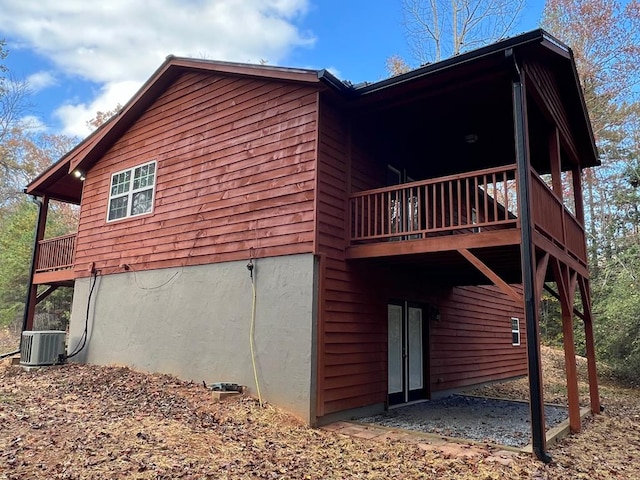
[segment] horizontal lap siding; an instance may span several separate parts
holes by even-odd
[[[76,275],[88,275],[88,265],[93,261],[98,268],[117,269],[123,262],[142,269],[204,264],[248,258],[250,248],[257,257],[312,252],[314,236],[314,201],[317,97],[314,89],[291,84],[225,76],[188,73],[177,79],[89,171],[84,190],[76,256]],[[153,214],[107,223],[106,218],[110,178],[114,172],[151,161],[157,159],[157,180]]]
[[[437,300],[440,313],[440,320],[431,322],[430,338],[431,358],[432,391],[443,391],[527,374],[526,341],[524,315],[523,308],[494,286],[455,287]],[[520,318],[521,346],[512,346],[511,317]]]
[[[321,104],[318,167],[318,252],[323,254],[324,272],[320,326],[318,397],[318,414],[321,415],[386,401],[386,303],[377,293],[376,272],[364,266],[345,262],[344,251],[346,244],[347,210],[347,198],[349,187],[348,153],[350,148],[346,121],[339,110],[325,102]]]
[[[345,261],[348,192],[364,190],[384,185],[386,170],[384,163],[374,161],[367,139],[361,135],[349,140],[349,129],[339,110],[326,102],[321,102],[318,153],[318,186],[317,241],[318,251],[322,256],[318,358],[318,395],[317,412],[319,416],[387,401],[387,304],[390,299],[399,299],[437,306],[441,313],[441,321],[430,320],[431,378],[434,391],[526,374],[526,347],[512,347],[510,317],[519,315],[524,328],[522,309],[495,287],[462,287],[446,290],[437,286],[438,271],[427,272],[399,265],[385,267],[368,262]],[[443,379],[439,384],[434,383],[436,378]],[[424,283],[428,278],[432,285]],[[524,329],[521,334],[524,343]]]

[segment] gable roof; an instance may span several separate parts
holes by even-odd
[[[212,72],[291,82],[328,85],[337,90],[347,87],[326,70],[316,70],[236,63],[177,57],[170,54],[164,62],[125,105],[122,109],[83,140],[57,162],[34,179],[25,190],[25,194],[40,195],[46,192],[51,198],[79,204],[81,196],[82,183],[71,174],[76,170],[84,172],[113,144],[166,89],[181,74],[188,71]],[[65,176],[73,177],[65,180]]]
[[[120,111],[29,184],[25,190],[27,194],[38,195],[48,194],[51,198],[79,204],[82,191],[82,182],[71,173],[75,170],[87,171],[126,131],[178,76],[185,72],[207,72],[317,85],[319,89],[332,91],[342,97],[354,107],[372,102],[384,102],[424,88],[433,80],[462,74],[468,65],[484,68],[499,65],[501,69],[508,68],[504,60],[506,51],[517,51],[527,56],[535,56],[545,61],[553,61],[557,68],[562,69],[558,77],[563,80],[563,97],[570,103],[569,108],[582,146],[581,155],[583,166],[599,165],[595,144],[571,50],[543,30],[536,30],[438,62],[426,65],[412,71],[373,83],[353,86],[338,79],[326,70],[317,70],[226,62],[168,56],[164,62]]]

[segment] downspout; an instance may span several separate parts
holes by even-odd
[[[521,234],[521,259],[522,279],[524,290],[524,307],[525,311],[529,383],[530,407],[533,451],[538,459],[549,464],[553,459],[546,451],[546,439],[543,396],[541,374],[538,325],[536,320],[535,283],[535,273],[533,269],[534,252],[533,247],[532,225],[530,208],[531,202],[527,131],[525,96],[523,77],[513,51],[510,49],[505,52],[507,59],[513,61],[512,89],[517,172],[519,211]]]
[[[38,212],[34,234],[34,239],[28,284],[23,317],[23,321],[21,331],[21,338],[20,342],[22,342],[22,334],[26,329],[28,322],[28,313],[30,309],[32,296],[31,293],[33,286],[33,280],[36,267],[38,248],[38,230],[41,223],[44,210],[42,201],[37,196],[32,196],[32,200],[38,207]]]

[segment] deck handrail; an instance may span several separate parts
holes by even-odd
[[[353,193],[349,196],[350,214],[350,242],[355,243],[390,240],[412,239],[453,232],[472,232],[484,229],[509,228],[517,225],[516,168],[514,164],[407,183]]]
[[[572,256],[586,265],[587,259],[585,230],[583,225],[579,221],[534,169],[530,168],[530,172],[532,180],[532,197],[536,200],[533,204],[533,221],[537,230],[559,246],[566,249]]]
[[[77,233],[70,234],[42,240],[38,241],[38,256],[36,266],[36,272],[39,273],[50,271],[65,269],[69,269],[74,266],[75,248]]]

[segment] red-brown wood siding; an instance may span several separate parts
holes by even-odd
[[[430,318],[429,325],[430,381],[432,394],[439,391],[444,391],[527,374],[525,327],[523,306],[509,297],[494,285],[445,288],[438,286],[438,272],[396,267],[385,272],[384,276],[392,279],[386,290],[387,297],[437,307],[441,319]],[[520,319],[521,346],[512,346],[511,317],[516,317]],[[513,288],[521,294],[522,288],[517,285]]]
[[[292,84],[212,74],[187,73],[176,80],[88,172],[83,195],[76,253],[76,275],[87,276],[90,262],[108,271],[126,263],[141,269],[203,264],[248,258],[251,247],[255,256],[266,256],[312,252],[314,233],[314,200],[317,96],[314,88]],[[106,223],[110,177],[115,172],[151,161],[157,160],[157,179],[153,214]]]
[[[440,313],[440,321],[431,321],[430,339],[432,392],[448,390],[527,374],[526,339],[523,307],[507,296],[494,286],[470,286],[454,288],[438,297],[437,303]],[[512,346],[511,317],[520,318],[521,345]],[[519,287],[515,287],[519,292],[523,290]]]
[[[321,102],[318,154],[318,187],[317,240],[318,250],[323,256],[325,277],[323,282],[322,303],[320,311],[320,328],[318,396],[317,409],[319,416],[343,410],[386,400],[386,304],[376,292],[375,284],[379,283],[371,280],[372,270],[366,267],[345,262],[344,252],[346,244],[347,198],[349,187],[348,157],[349,143],[347,122],[338,109],[328,102]]]
[[[440,322],[431,321],[432,367],[431,379],[433,391],[519,375],[526,374],[526,346],[515,347],[511,346],[511,317],[519,314],[523,328],[522,309],[495,287],[462,287],[443,290],[437,286],[437,272],[417,272],[407,267],[385,267],[366,262],[346,262],[344,256],[348,192],[383,186],[386,176],[386,164],[374,161],[365,137],[354,136],[351,140],[347,122],[338,109],[322,100],[319,115],[317,245],[323,264],[323,273],[319,324],[318,393],[317,416],[387,401],[387,304],[390,299],[399,299],[433,305],[441,310]],[[466,351],[474,353],[465,364],[463,355]],[[452,345],[449,357],[444,352],[447,345]],[[496,355],[495,363],[489,360]]]

